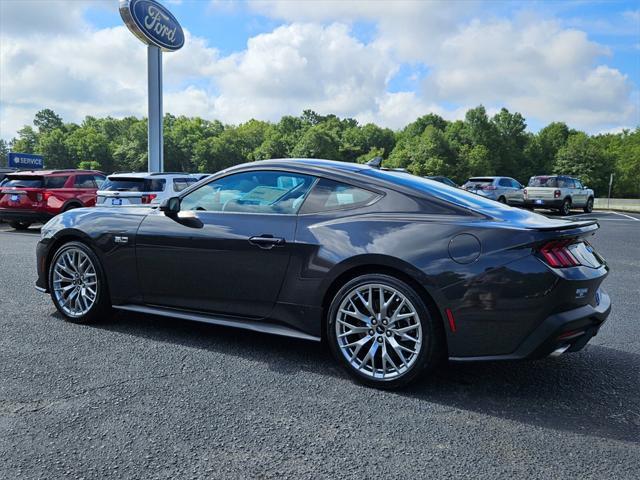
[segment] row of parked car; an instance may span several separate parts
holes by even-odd
[[[130,205],[159,203],[165,198],[171,197],[208,175],[202,174],[170,173],[141,173],[135,172],[117,173],[107,176],[102,172],[91,170],[39,170],[35,171],[3,172],[0,181],[0,220],[7,221],[14,228],[20,230],[27,229],[31,224],[45,222],[56,215],[68,210],[81,207]]]
[[[497,201],[502,203],[531,209],[540,208],[557,210],[564,215],[569,215],[572,208],[580,208],[587,213],[592,213],[594,202],[594,192],[582,183],[579,179],[564,175],[545,175],[531,177],[526,188],[516,180],[510,177],[493,176],[469,178],[460,188]],[[429,178],[453,186],[457,186],[454,182],[446,177],[434,176]]]
[[[14,229],[27,229],[31,224],[44,222],[62,212],[79,207],[157,204],[166,198],[170,198],[209,174],[125,172],[109,175],[93,170],[40,170],[36,171],[0,172],[0,220],[9,222]],[[460,188],[505,204],[532,209],[536,208],[555,209],[568,216],[572,208],[582,208],[586,213],[593,210],[594,192],[581,184],[579,179],[563,175],[533,176],[526,187],[513,178],[497,176],[471,177],[460,187],[446,177],[438,176],[426,177],[453,187]]]

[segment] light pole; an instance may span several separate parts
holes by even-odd
[[[162,92],[162,51],[169,52],[179,50],[184,44],[185,37],[181,27],[177,20],[165,7],[154,0],[120,0],[119,12],[124,22],[134,35],[147,45],[148,97],[148,172],[160,172],[164,171],[163,146],[163,115]]]

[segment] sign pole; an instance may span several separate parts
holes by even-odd
[[[159,47],[152,45],[148,45],[147,49],[148,65],[148,172],[160,172],[164,171],[163,153],[163,116],[162,93],[162,53]]]

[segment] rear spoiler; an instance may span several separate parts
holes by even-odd
[[[529,229],[539,231],[562,231],[569,230],[580,229],[582,233],[597,230],[599,227],[599,222],[595,219],[590,219],[590,220],[570,222],[563,225],[547,226],[533,227]],[[587,227],[593,227],[591,228],[585,228]]]

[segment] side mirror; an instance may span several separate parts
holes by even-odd
[[[588,189],[588,186],[584,185],[583,184],[583,189]]]
[[[159,210],[164,212],[167,215],[176,215],[180,210],[180,197],[171,197],[164,200],[160,205]]]

